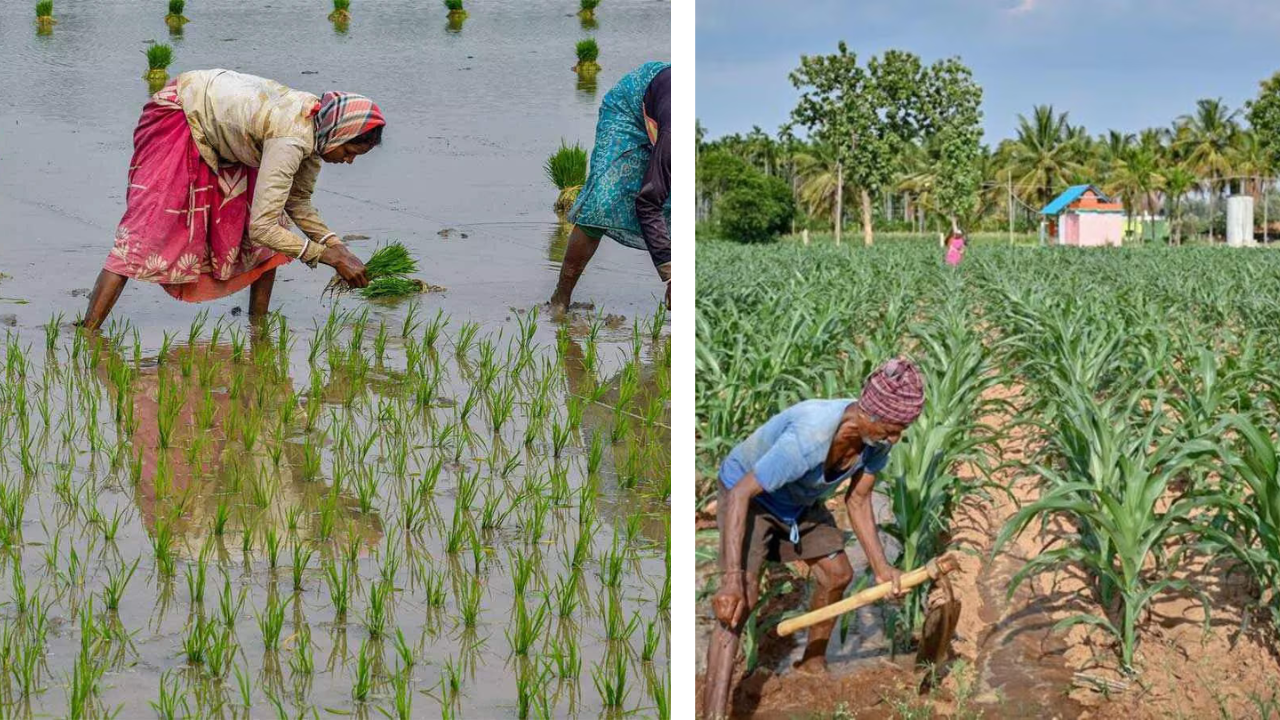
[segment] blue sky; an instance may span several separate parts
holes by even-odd
[[[984,90],[985,141],[991,144],[1014,133],[1018,113],[1029,114],[1033,105],[1049,103],[1095,135],[1111,128],[1133,133],[1145,127],[1168,125],[1203,97],[1221,97],[1235,109],[1256,95],[1259,82],[1280,69],[1280,3],[1275,0],[1115,0],[1091,3],[1067,0],[697,0],[697,115],[711,138],[760,126],[773,134],[788,117],[798,95],[787,78],[801,54],[834,53],[837,41],[846,40],[862,61],[889,48],[914,52],[928,61],[956,55],[970,67]]]

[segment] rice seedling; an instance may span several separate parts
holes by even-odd
[[[545,625],[548,607],[544,604],[538,606],[537,610],[531,613],[527,610],[522,599],[516,602],[513,628],[507,631],[507,638],[513,654],[517,656],[527,656],[535,640],[540,637]],[[522,593],[517,592],[518,599]]]
[[[576,43],[575,50],[578,61],[573,69],[581,76],[593,76],[599,72],[600,67],[597,61],[599,53],[598,46],[594,38],[587,38]]]
[[[293,653],[290,658],[290,667],[294,674],[307,676],[311,675],[315,672],[314,651],[311,640],[311,633],[309,625],[303,625],[296,636],[296,641],[293,648]]]
[[[641,660],[646,663],[652,662],[655,656],[661,640],[661,630],[656,619],[647,622],[645,627],[644,640],[641,655]]]
[[[184,689],[179,680],[173,678],[173,669],[161,673],[160,679],[158,700],[149,702],[151,706],[162,720],[177,720],[191,716],[191,711]],[[169,680],[174,680],[171,686]]]
[[[557,215],[564,216],[572,206],[586,180],[588,159],[587,153],[578,142],[570,146],[562,139],[560,148],[548,158],[544,165],[544,172],[559,192],[553,207]]]
[[[224,575],[224,582],[222,590],[219,596],[219,615],[224,626],[228,628],[234,628],[238,620],[247,596],[247,591],[242,588],[237,595],[233,595],[230,578]]]
[[[595,9],[598,7],[600,0],[580,0],[580,4],[579,17],[584,18],[594,18]]]
[[[461,20],[467,18],[467,13],[463,6],[463,0],[444,0],[444,4],[448,11],[448,16],[450,20]]]
[[[578,643],[571,634],[563,639],[557,636],[550,637],[550,656],[556,669],[556,676],[562,680],[575,680],[581,675],[581,660]]]
[[[186,569],[186,579],[190,600],[193,606],[203,604],[206,583],[207,565],[207,558],[212,546],[205,545],[194,567],[188,565]]]
[[[373,670],[374,654],[378,650],[367,640],[362,640],[354,673],[352,689],[352,697],[358,702],[363,702],[368,699],[373,687]]]
[[[473,578],[472,582],[463,585],[459,588],[457,602],[463,625],[467,628],[473,628],[477,626],[481,612],[482,594],[483,587],[478,580]]]
[[[551,717],[550,702],[545,692],[547,683],[551,673],[544,663],[538,662],[522,665],[517,675],[517,717],[523,720],[533,712],[537,712],[539,717]]]
[[[350,586],[351,576],[349,565],[330,562],[325,564],[325,576],[327,581],[331,603],[337,618],[344,618],[348,609],[352,590]]]
[[[599,663],[592,666],[592,678],[603,704],[606,709],[620,709],[625,702],[626,698],[630,692],[630,688],[627,684],[628,676],[626,657],[622,653],[612,652]]]
[[[141,559],[140,557],[135,559],[132,565],[126,566],[122,565],[114,569],[109,569],[106,584],[103,589],[102,595],[104,608],[110,611],[117,611],[120,606],[120,602],[124,595],[125,590],[135,571]],[[20,576],[20,573],[15,573],[15,577]],[[15,591],[15,598],[19,595]]]
[[[183,640],[183,650],[188,663],[192,665],[202,665],[205,661],[209,650],[219,632],[219,628],[214,623],[206,622],[203,616],[197,616],[194,623],[189,624],[187,634]]]
[[[262,635],[263,645],[266,650],[271,651],[278,649],[279,645],[280,634],[283,627],[285,609],[292,602],[292,598],[287,599],[282,602],[272,593],[268,598],[266,609],[262,612],[257,614],[257,622]]]
[[[386,581],[375,583],[369,592],[365,618],[365,626],[371,638],[381,638],[385,633],[389,617],[389,606],[392,586]]]

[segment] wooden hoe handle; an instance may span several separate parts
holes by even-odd
[[[789,635],[797,631],[849,612],[861,607],[883,599],[893,594],[892,582],[884,582],[824,607],[783,621],[777,627],[777,631],[780,636]],[[949,555],[943,555],[930,561],[923,567],[904,574],[900,577],[900,588],[904,591],[959,569],[954,558]]]

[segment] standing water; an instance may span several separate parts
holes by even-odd
[[[574,295],[596,306],[557,324],[538,311],[553,289],[564,240],[551,209],[557,194],[541,167],[562,140],[590,145],[599,99],[614,81],[644,61],[669,58],[669,2],[613,0],[598,10],[599,90],[578,83],[565,50],[582,37],[576,2],[468,2],[465,24],[450,28],[443,2],[356,2],[342,30],[327,20],[331,3],[278,0],[267,6],[219,0],[187,3],[182,34],[167,29],[163,4],[102,0],[59,5],[55,30],[39,35],[26,5],[0,11],[0,81],[21,95],[0,111],[0,325],[6,332],[0,383],[0,713],[234,716],[267,711],[438,716],[597,715],[603,710],[665,715],[668,641],[669,347],[660,285],[646,255],[604,242]],[[447,289],[395,304],[320,297],[331,271],[290,264],[278,271],[271,323],[255,332],[244,319],[245,294],[198,306],[177,303],[155,286],[129,283],[101,343],[78,337],[66,323],[82,310],[121,215],[134,125],[148,92],[140,55],[152,41],[173,45],[171,73],[218,66],[259,75],[314,93],[336,88],[369,95],[389,119],[384,144],[350,166],[324,166],[314,202],[327,221],[365,258],[382,240],[401,239],[420,260],[422,280]]]

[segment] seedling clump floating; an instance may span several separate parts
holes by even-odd
[[[148,70],[144,77],[150,84],[161,84],[167,81],[169,76],[167,69],[172,61],[172,48],[166,44],[153,43],[145,50],[148,66]]]
[[[596,40],[592,37],[577,42],[576,47],[577,63],[573,69],[581,77],[592,77],[599,72],[600,66],[597,62],[599,50]]]
[[[35,6],[37,26],[38,32],[43,34],[51,32],[53,25],[57,23],[53,16],[53,0],[39,0]]]
[[[172,29],[180,29],[190,20],[183,15],[185,7],[185,0],[169,0],[168,7],[168,13],[165,18],[166,24]]]

